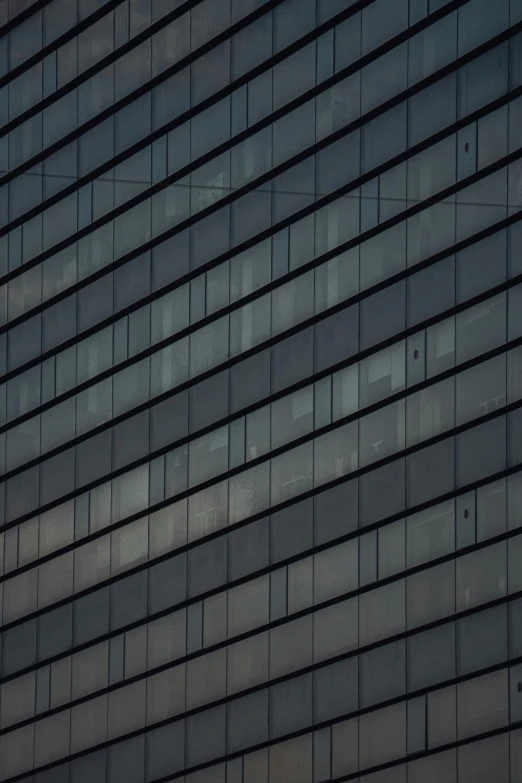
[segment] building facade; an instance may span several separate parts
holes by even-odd
[[[4,783],[341,783],[522,783],[522,0],[0,0],[0,780]]]

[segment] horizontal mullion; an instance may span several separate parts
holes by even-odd
[[[416,35],[470,0],[452,0],[452,2],[398,34],[394,37],[310,89],[217,147],[149,188],[145,193],[152,194],[162,189],[165,184],[185,175],[195,168],[239,143],[340,81]],[[77,178],[75,182],[0,228],[0,236],[43,211],[108,171],[171,130],[180,125],[250,81],[299,49],[304,48],[310,41],[296,47],[311,34],[306,36],[247,72],[211,96],[167,123],[87,174]],[[46,152],[62,142],[59,140],[25,163],[0,178],[0,187],[33,165],[48,157]],[[326,28],[331,29],[354,13],[351,5],[348,16],[345,10],[316,29],[322,34]],[[441,72],[446,68],[452,69],[458,59],[436,72]],[[126,206],[143,197],[143,193],[128,201]],[[22,266],[12,272],[19,272],[26,265]],[[415,85],[400,94],[406,95],[407,90],[414,89]],[[104,115],[108,109],[98,115],[104,119]],[[422,81],[433,79],[431,74]],[[1,277],[2,282],[11,273]],[[91,119],[84,126],[91,125]],[[507,30],[515,29],[515,25]],[[73,137],[74,131],[68,135]]]
[[[0,38],[2,38],[22,22],[52,2],[52,0],[35,0],[32,4],[10,19],[5,24],[0,27]]]
[[[462,312],[498,294],[509,290],[522,282],[521,274],[499,285],[436,315],[338,363],[297,382],[274,394],[198,431],[191,436],[187,436],[103,477],[52,502],[39,507],[38,512],[51,509],[74,497],[87,491],[150,461],[154,458],[170,451],[175,447],[198,437],[265,405],[299,390],[320,379],[336,372],[403,340],[410,336],[446,319],[452,315]],[[520,341],[519,337],[477,357],[468,360],[445,372],[424,381],[415,386],[415,390],[421,390],[444,378],[481,362],[486,355],[492,357],[517,346]],[[270,453],[270,457],[284,453],[300,443],[335,429],[340,426],[373,410],[374,406],[368,407],[306,435],[297,440],[279,447]],[[235,475],[266,460],[268,455],[265,455],[229,471],[227,475]],[[33,511],[3,525],[0,530],[9,529],[35,516]],[[124,523],[144,515],[141,511],[136,516],[130,517],[104,529],[116,529]],[[174,500],[170,498],[157,504],[158,509],[171,504]],[[198,487],[209,486],[219,482],[216,476]],[[195,493],[196,487],[184,491],[183,497]],[[17,474],[27,470],[27,464],[16,470]],[[381,401],[375,404],[376,408],[388,403]],[[67,445],[57,448],[62,451],[69,447]],[[144,403],[143,409],[150,407],[149,403]],[[97,537],[99,531],[92,537]]]
[[[427,758],[453,750],[468,746],[481,741],[505,734],[509,734],[522,728],[522,720],[510,722],[504,726],[464,738],[432,748],[428,748],[421,752],[411,753],[404,757],[376,765],[363,771],[340,776],[330,779],[328,783],[348,783],[352,781],[357,783],[361,777],[364,781],[368,775],[372,775],[385,770],[392,769],[416,760]],[[153,783],[168,783],[166,778],[153,781]],[[494,669],[484,669],[482,673],[488,673]],[[514,659],[513,663],[520,662]],[[168,780],[174,780],[170,776]]]
[[[374,345],[349,356],[326,369],[318,371],[283,389],[271,393],[262,399],[225,416],[209,425],[193,431],[121,468],[117,468],[104,476],[102,483],[153,460],[237,420],[278,400],[283,399],[325,377],[332,377],[337,371],[356,364],[390,346],[398,344],[410,336],[420,333],[454,315],[466,311],[500,293],[507,292],[522,283],[522,275],[517,275],[471,299],[461,302]],[[417,383],[356,411],[351,414],[273,450],[259,458],[246,463],[235,470],[247,469],[268,457],[277,456],[288,448],[307,441],[310,435],[321,434],[334,430],[341,424],[346,424],[359,419],[396,401],[402,399],[450,377],[455,377],[467,369],[519,346],[522,341],[522,337],[517,337],[463,362],[459,363],[447,370]],[[111,430],[120,423],[154,407],[159,403],[197,385],[201,378],[208,378],[223,370],[227,361],[210,370],[129,410],[78,436],[74,437],[4,473],[0,478],[0,484],[107,430]],[[261,344],[263,350],[324,320],[337,313],[352,307],[351,300],[345,300]],[[13,522],[0,527],[0,531],[12,527]],[[75,490],[75,494],[82,494],[85,488]],[[366,293],[370,296],[375,292],[370,288]],[[410,273],[417,271],[415,267],[410,267]],[[237,359],[245,358],[241,353]]]
[[[178,611],[182,608],[210,597],[281,568],[286,567],[305,558],[337,546],[371,532],[377,531],[396,521],[435,507],[448,500],[454,500],[463,495],[496,482],[501,474],[494,474],[408,509],[404,509],[369,525],[358,528],[331,541],[320,544],[232,581],[167,608],[85,642],[56,655],[41,660],[23,669],[1,678],[0,684],[14,679],[47,665],[68,657],[102,642],[116,637]],[[507,530],[500,534],[423,563],[408,570],[411,575],[486,547],[520,535],[522,527]],[[309,613],[310,608],[294,613],[290,616],[269,622],[266,627],[274,627],[299,618],[303,614]],[[189,660],[229,644],[229,639],[214,645],[210,646],[184,657]],[[320,605],[324,608],[345,601],[347,593],[326,600]],[[233,637],[236,642],[259,633],[261,626]],[[522,465],[518,464],[502,472],[502,477],[506,478],[520,472]],[[397,580],[404,572],[399,573],[378,581],[381,586]],[[376,587],[376,581],[357,589],[360,596]],[[494,600],[493,604],[512,599],[519,594],[514,592],[503,598]],[[464,611],[472,614],[482,610],[486,605],[485,603]],[[157,560],[161,561],[173,556],[171,551]],[[229,528],[234,530],[244,526],[242,522]],[[431,621],[437,626],[447,618]],[[170,667],[169,663],[158,667],[157,671]],[[175,554],[187,548],[182,546]],[[316,612],[317,605],[311,609]]]
[[[388,576],[343,592],[333,597],[274,620],[262,624],[191,653],[187,653],[175,659],[89,693],[19,722],[0,729],[0,736],[19,728],[116,690],[121,690],[128,686],[193,660],[198,659],[225,648],[229,648],[242,641],[259,636],[271,630],[317,613],[344,602],[378,590],[388,585],[404,581],[405,589],[408,578],[434,569],[446,563],[457,563],[460,558],[518,537],[522,535],[522,527],[508,529],[500,534],[483,540]],[[407,627],[407,618],[404,630],[379,639],[286,673],[233,693],[225,695],[214,702],[206,703],[175,716],[175,720],[207,709],[212,706],[237,700],[245,695],[260,691],[280,682],[294,679],[306,672],[327,667],[333,662],[350,658],[450,623],[497,606],[511,603],[522,597],[522,589],[506,594],[418,625]],[[172,614],[213,596],[225,593],[230,589],[282,568],[286,561],[282,561],[240,579],[228,582],[220,587],[187,599],[168,609]],[[308,558],[318,552],[336,548],[341,543],[337,540],[326,545],[301,552],[290,561],[295,562]],[[60,658],[71,657],[77,652],[100,643],[100,639],[94,639],[86,645],[73,648]],[[348,540],[354,540],[366,535],[370,528],[362,527],[351,533]],[[0,679],[0,684],[18,679],[30,670],[25,670]],[[31,672],[49,664],[47,659],[31,667]],[[466,675],[460,675],[460,680],[476,676],[477,671]],[[426,692],[439,688],[438,684],[421,689]],[[152,620],[148,618],[142,625],[148,625]],[[497,664],[492,668],[499,668],[504,664]],[[386,526],[380,521],[379,529]],[[123,635],[120,628],[117,635]]]
[[[114,322],[183,285],[195,277],[200,275],[280,230],[319,209],[352,189],[392,168],[399,162],[413,157],[441,140],[441,132],[418,144],[396,157],[314,203],[248,240],[232,250],[226,252],[177,279],[168,285],[112,315],[88,329],[5,374],[2,380],[7,381],[66,349],[79,343]],[[288,281],[323,262],[365,241],[414,215],[433,204],[443,200],[516,160],[522,155],[522,148],[489,165],[455,183],[426,200],[417,203],[391,218],[360,234],[261,288],[255,292],[189,326],[187,330],[195,330]],[[70,295],[80,288],[100,278],[141,254],[144,245],[101,269],[84,281],[62,292],[52,299],[22,315],[0,328],[0,333],[8,331],[15,326]],[[444,129],[442,138],[449,136],[456,130],[489,113],[522,95],[522,87],[519,87],[466,118]],[[130,364],[155,352],[184,334],[183,330],[165,340],[155,344],[117,366],[122,369]],[[66,391],[60,399],[64,399],[71,393]],[[416,266],[422,269],[421,262]],[[106,372],[112,375],[112,369]],[[162,242],[165,235],[160,236]]]
[[[143,84],[58,140],[49,145],[43,150],[5,174],[0,179],[0,187],[25,171],[33,167],[86,132],[131,103],[195,61],[274,8],[281,4],[284,0],[267,0],[264,4],[207,42]],[[333,27],[374,2],[376,0],[358,0],[356,4],[311,30],[302,37],[199,103],[160,128],[153,132],[107,162],[97,167],[92,172],[77,180],[79,186],[93,179],[163,135],[165,131],[175,127],[223,98],[245,83],[305,46]],[[40,103],[39,107],[46,108],[47,103],[53,103],[54,92],[47,100]],[[184,10],[188,10],[202,0],[189,0]],[[158,21],[167,23],[172,20],[169,15]],[[58,195],[45,203],[54,203],[59,200]],[[65,93],[73,82],[62,87]],[[451,0],[455,2],[469,2],[469,0]],[[20,217],[8,225],[13,227]],[[5,231],[5,225],[0,231],[0,237]],[[36,215],[40,206],[34,208]],[[29,119],[24,113],[23,119]]]
[[[311,733],[319,729],[335,725],[348,719],[375,712],[385,707],[407,701],[413,698],[435,692],[443,688],[476,679],[485,674],[503,670],[522,662],[522,656],[508,657],[506,661],[488,666],[476,671],[448,679],[434,685],[410,691],[368,706],[347,712],[334,718],[328,719],[245,748],[239,751],[228,752],[221,756],[154,780],[153,783],[161,783],[177,779],[187,773],[210,768],[226,760],[237,758],[249,753],[279,744],[293,738]],[[125,734],[63,757],[33,770],[37,772],[53,768],[65,762],[90,754],[102,748],[110,747],[131,738],[140,736],[161,727],[172,724],[196,714],[246,695],[246,690],[230,699],[225,697],[185,712],[181,714],[134,730]],[[340,655],[319,663],[310,665],[288,675],[284,675],[267,683],[264,688],[257,686],[247,692],[255,692],[328,666],[390,643],[417,635],[407,631],[407,636],[397,635],[377,644],[370,645]],[[417,629],[419,633],[434,627],[439,627],[495,606],[509,603],[519,595],[514,593],[509,599],[503,598],[483,605],[476,611],[467,610],[433,624],[426,624]],[[522,721],[511,722],[485,733],[489,736],[510,731],[522,725]],[[423,751],[410,754],[406,757],[409,761],[444,750],[448,746],[443,745]],[[451,747],[468,744],[483,735],[474,735],[464,738],[460,738],[451,743]],[[378,768],[387,768],[404,762],[402,758],[391,762],[382,763]],[[358,777],[362,773],[358,772],[347,776],[343,776],[338,780],[350,780]],[[18,775],[8,779],[6,783],[24,778]],[[36,721],[24,721],[24,725],[29,725]],[[2,730],[1,735],[8,734],[10,730],[6,731]],[[373,767],[366,772],[372,772],[378,767]],[[62,710],[53,710],[53,714]],[[17,724],[16,729],[23,724]]]
[[[228,358],[217,365],[146,401],[86,432],[6,472],[0,479],[0,483],[49,458],[65,450],[70,446],[80,443],[101,432],[173,396],[197,385],[201,382],[273,346],[340,311],[347,309],[356,303],[389,286],[406,275],[410,276],[419,271],[418,265],[413,265],[407,269],[341,302],[326,311],[322,311],[253,347],[233,357]],[[83,384],[46,403],[46,410],[111,376],[125,368],[117,365],[90,379]],[[124,366],[129,366],[196,331],[201,325],[200,321],[157,344],[127,361]],[[454,306],[446,314],[456,313],[468,308],[473,302],[477,303],[497,293],[508,289],[518,282],[520,276],[515,276],[478,296]],[[348,360],[349,365],[375,352],[379,349],[397,341],[397,334],[370,348],[362,350]],[[41,413],[43,405],[1,427],[0,433],[10,430],[23,421],[35,418]],[[252,410],[262,406],[266,401],[272,401],[288,394],[290,390],[296,390],[309,382],[305,379],[294,386],[268,396],[265,400],[254,404]],[[234,305],[217,312],[210,317],[212,321],[223,317],[226,313],[245,305],[245,300],[238,300]],[[317,380],[347,365],[343,362],[312,375]],[[390,219],[396,223],[398,217],[405,218],[411,210],[419,211],[419,207],[423,208],[433,200],[429,199]],[[421,325],[417,324],[402,331],[402,336],[408,336],[422,330]],[[423,322],[424,328],[438,322],[445,316],[440,313]],[[224,418],[222,422],[227,422],[244,414],[237,412]],[[445,250],[443,258],[456,251],[456,245]],[[513,214],[510,218],[522,219],[522,212]],[[308,265],[297,268],[300,273],[307,269]],[[390,221],[387,221],[380,225],[385,229]],[[466,185],[466,180],[462,180],[457,186]],[[364,235],[356,237],[358,245]],[[261,292],[256,290],[254,298],[258,298]],[[504,163],[505,158],[493,165],[498,168],[498,163]],[[498,231],[498,224],[494,224],[492,228]],[[515,154],[522,157],[522,149]],[[340,253],[340,248],[336,248],[336,254]],[[140,464],[148,459],[141,458]],[[437,193],[435,204],[439,201]]]
[[[78,284],[67,289],[69,293],[95,280],[104,272],[111,271],[132,258],[157,245],[226,205],[238,199],[244,194],[255,190],[279,174],[283,172],[357,128],[388,110],[408,97],[411,97],[421,90],[509,39],[522,31],[522,21],[466,54],[397,95],[340,129],[310,146],[305,150],[280,164],[251,182],[237,189],[219,201],[191,216],[169,229],[164,233],[145,242],[140,247],[109,263]],[[191,169],[191,163],[157,183],[146,191],[139,194],[105,215],[40,254],[16,269],[2,276],[0,283],[8,282],[13,278],[59,252],[83,237],[89,235],[99,228],[156,193],[165,189],[170,184]],[[411,148],[418,152],[445,137],[446,128]],[[457,130],[482,116],[484,112],[484,106],[469,115],[453,124]],[[490,111],[500,106],[507,96],[516,97],[520,88],[516,88],[497,99],[489,104]],[[24,221],[34,215],[32,210],[23,217],[14,221],[0,230],[0,237],[16,225],[17,221]],[[232,251],[226,251],[232,255],[252,244],[252,239],[248,239]],[[318,93],[330,86],[330,80],[326,80],[316,88]],[[273,113],[270,117],[259,122],[265,124],[270,124],[277,114]],[[402,156],[409,156],[410,148],[393,160],[401,162]],[[295,215],[280,222],[288,225],[296,220]],[[359,70],[351,66],[342,72],[344,79],[350,70]],[[333,194],[329,194],[322,198],[331,200],[337,196],[337,191]],[[59,301],[64,295],[60,293],[50,301]],[[63,196],[65,190],[55,196],[58,202]],[[24,318],[25,314],[10,322],[17,323]],[[357,187],[360,183],[354,179],[351,188]],[[399,43],[397,37],[391,40],[395,47]],[[197,114],[205,107],[200,103],[198,111],[192,113]],[[389,161],[382,165],[384,170],[389,167]],[[369,177],[364,174],[361,181],[366,181]],[[40,207],[35,207],[35,214],[39,214]],[[203,265],[197,268],[199,272],[207,266]],[[30,312],[38,312],[39,305]],[[312,90],[306,96],[305,101],[311,96]],[[291,103],[293,109],[297,104],[297,98],[295,104]],[[115,159],[111,159],[111,169]],[[272,228],[266,232],[274,233]],[[241,80],[237,80],[235,84],[237,86]],[[247,76],[252,79],[251,72]],[[234,138],[234,144],[237,139],[239,135]],[[209,264],[215,264],[213,259]],[[382,54],[381,50],[374,51]],[[220,93],[218,98],[224,97]],[[183,115],[183,122],[187,117]],[[301,216],[307,211],[303,210]]]
[[[88,80],[106,67],[137,47],[177,18],[199,4],[203,0],[185,0],[184,4],[176,8],[150,25],[86,70],[16,117],[4,124],[0,129],[0,138],[33,117]],[[187,64],[216,45],[231,36],[238,25],[239,29],[246,23],[241,19],[188,55],[180,63]],[[96,117],[104,117],[106,112],[111,113],[115,107],[129,103],[131,96],[135,97],[138,92],[143,93],[146,85],[154,86],[162,81],[166,71],[155,76],[103,111]],[[45,157],[45,149],[41,152],[0,177],[0,185],[11,179],[26,168],[30,168]],[[268,0],[262,9],[280,4],[284,0]],[[61,139],[46,148],[51,150],[56,145],[62,146]],[[124,0],[112,0],[111,10]],[[259,8],[248,17],[248,21],[254,16],[259,16]],[[91,118],[83,127],[95,123],[96,118]],[[63,139],[78,133],[78,128]],[[97,12],[99,18],[105,16],[107,12],[101,13]],[[171,68],[179,68],[181,64],[175,63]],[[75,33],[80,23],[72,29]],[[49,48],[54,49],[54,43]]]
[[[281,453],[285,453],[324,434],[334,431],[348,424],[364,419],[375,412],[386,408],[401,400],[405,400],[430,387],[449,379],[456,379],[469,369],[481,366],[493,358],[504,355],[522,345],[522,336],[498,346],[414,385],[405,388],[322,427],[313,430],[271,450],[254,461],[247,462],[238,469],[247,470],[252,463],[270,461]],[[36,569],[41,565],[82,547],[91,541],[109,534],[113,528],[110,524],[92,534],[78,539],[63,547],[0,575],[0,583],[6,582],[23,573]],[[183,545],[159,557],[149,559],[120,573],[108,577],[102,584],[115,582],[184,551]],[[181,439],[161,449],[161,453],[166,453],[186,443],[199,438],[203,435],[209,433],[222,426],[222,422],[218,422]],[[517,407],[520,400],[516,400],[496,410],[495,413],[504,411],[511,406]],[[484,416],[478,416],[464,423],[478,425],[483,421]],[[197,546],[203,539],[197,539],[188,544],[188,549]],[[438,435],[446,434],[463,425],[456,425],[450,430],[446,430]],[[426,442],[421,440],[413,446],[418,446]],[[394,456],[400,456],[401,452],[395,452]],[[155,451],[152,458],[159,456]],[[5,525],[1,530],[10,529]],[[198,484],[191,489],[197,490]]]
[[[59,48],[64,44],[76,37],[82,32],[90,27],[119,5],[126,0],[105,0],[105,4],[80,21],[78,21],[69,29],[56,38],[50,43],[41,47],[39,50],[21,63],[8,71],[4,76],[0,78],[0,89],[8,84],[35,65],[43,60],[46,56]],[[27,10],[35,9],[34,13],[54,1],[52,0],[44,0],[44,2],[37,3]],[[0,137],[4,135],[3,130],[7,125],[10,125],[10,121],[0,128]],[[12,26],[16,27],[21,14],[12,21],[17,23]],[[24,13],[24,20],[28,17]]]
[[[522,408],[522,400],[517,400],[499,409],[491,412],[479,418],[464,423],[404,449],[351,472],[340,478],[345,480],[354,479],[372,472],[381,467],[408,457],[417,452],[443,441],[452,439],[462,433],[501,417],[507,418],[509,414]],[[103,529],[102,533],[106,534],[126,524],[192,495],[227,478],[245,470],[245,465],[239,469],[230,470],[197,486],[184,491],[170,498]],[[53,603],[52,605],[36,609],[3,625],[1,630],[7,630],[47,612],[69,603],[74,599],[88,594],[100,588],[102,583],[88,587]],[[309,442],[324,433],[319,431],[305,436],[280,449],[274,450],[267,459],[266,455],[248,463],[247,470],[263,462],[270,462],[271,458],[277,454],[289,451],[302,443]],[[228,525],[214,531],[209,535],[196,539],[168,554],[169,557],[197,546],[209,540],[224,535],[229,529],[235,529],[235,525]],[[146,570],[158,561],[142,563],[133,568],[104,580],[103,585],[111,584],[137,572]],[[336,485],[340,480],[335,480],[320,485],[292,498],[294,504]],[[271,504],[261,512],[246,519],[252,521],[258,517],[266,517],[267,513],[272,514],[291,504],[286,501],[276,504]],[[328,424],[328,432],[343,425],[344,420],[339,420],[334,428]],[[240,520],[242,525],[246,524],[247,520]],[[80,543],[86,543],[88,539],[82,539]],[[101,537],[98,530],[95,538]]]

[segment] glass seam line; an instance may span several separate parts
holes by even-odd
[[[47,205],[51,206],[100,176],[172,130],[234,92],[246,83],[254,80],[259,74],[269,70],[276,64],[287,59],[296,51],[300,51],[323,34],[349,18],[345,10],[310,32],[317,33],[309,42],[310,33],[261,63],[223,88],[168,122],[83,176],[77,178],[75,182],[0,228],[0,236],[8,230],[44,211]],[[217,147],[152,186],[147,190],[160,189],[160,184],[192,169],[196,162],[206,162],[259,131],[304,103],[372,62],[429,27],[471,0],[452,0],[438,11],[409,27],[352,63],[295,98]],[[56,146],[63,147],[85,133],[78,128],[66,137],[59,140],[0,178],[0,188],[28,169],[51,156]],[[105,114],[113,107],[109,107],[80,127],[97,126],[105,119]],[[436,73],[453,66],[456,60],[440,69]],[[520,26],[522,22],[507,28],[504,33]],[[475,48],[488,46],[489,40]],[[376,1],[370,0],[361,10]],[[255,20],[260,17],[259,8]],[[254,13],[245,19],[251,20]],[[432,78],[432,73],[424,79]]]

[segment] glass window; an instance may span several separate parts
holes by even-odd
[[[148,554],[148,521],[146,517],[135,521],[130,524],[116,530],[111,533],[111,575],[119,573],[147,560]]]
[[[264,690],[246,696],[230,703],[227,710],[227,717],[228,751],[235,751],[250,746],[258,744],[268,739],[268,691]]]
[[[265,632],[232,645],[228,648],[227,669],[227,687],[230,694],[264,682],[268,677],[268,667],[269,633]]]
[[[262,463],[256,467],[231,477],[229,481],[230,501],[229,523],[232,524],[266,509],[269,505],[269,463]]]
[[[81,644],[109,632],[109,587],[98,590],[78,599],[74,603],[74,644]]]
[[[270,675],[271,679],[304,667],[312,663],[312,616],[307,616],[272,629],[270,633]]]
[[[461,251],[457,255],[457,292],[459,301],[464,301],[485,291],[501,283],[506,277],[506,269],[504,261],[506,257],[506,235],[505,231],[499,231]],[[491,264],[491,258],[497,258],[499,263]]]
[[[409,99],[409,120],[410,144],[415,144],[430,136],[437,130],[445,128],[455,122],[457,107],[456,99],[457,91],[457,80],[455,74],[451,74],[446,77],[425,88]],[[411,81],[417,81],[421,74],[422,70],[431,70],[430,65],[416,63],[416,70],[411,75]],[[416,41],[417,35],[411,40],[410,45],[415,53],[410,55],[410,61],[418,55],[416,50],[420,43]],[[432,107],[435,115],[434,123],[430,126],[426,118],[426,114]],[[437,42],[433,48],[438,50],[443,45],[437,38]],[[429,56],[425,55],[424,60],[430,60]]]
[[[456,565],[456,581],[457,611],[461,611],[476,605],[504,596],[507,591],[507,581],[506,542],[502,542],[463,556],[458,559]]]
[[[359,480],[360,514],[360,524],[365,526],[384,518],[404,509],[405,503],[405,460],[398,460],[361,476]]]
[[[408,292],[407,298],[408,314],[408,325],[414,325],[436,314],[452,307],[455,303],[455,286],[454,257],[450,256],[409,277],[407,282]]]
[[[502,479],[491,483],[477,489],[477,540],[480,541],[503,532],[506,528],[506,480]]]
[[[316,186],[318,194],[328,194],[345,185],[359,176],[360,172],[360,136],[359,131],[354,131],[319,151],[316,155]]]
[[[462,738],[482,733],[506,724],[508,720],[508,671],[504,669],[460,683],[457,687],[457,693],[458,737]]]
[[[219,757],[225,753],[226,731],[226,724],[225,705],[221,705],[189,717],[186,722],[186,766],[192,766]],[[205,736],[205,743],[201,742],[201,736]]]
[[[478,365],[458,375],[456,379],[457,425],[486,414],[505,405],[506,397],[506,356],[502,355]]]
[[[226,471],[228,467],[228,426],[213,431],[208,435],[191,442],[189,449],[189,486],[194,486]]]
[[[265,624],[269,619],[269,580],[267,575],[230,589],[228,593],[228,636],[236,636],[252,628]]]
[[[100,689],[105,688],[108,684],[108,667],[109,645],[107,641],[101,643],[88,648],[72,656],[72,700],[76,699]]]
[[[334,539],[357,528],[358,524],[358,481],[343,482],[344,483],[315,495],[314,500],[314,543],[319,544]]]
[[[404,702],[378,711],[367,713],[359,718],[359,739],[360,755],[359,762],[362,769],[399,758],[406,754],[406,705]]]
[[[312,723],[312,674],[307,674],[303,676],[285,681],[270,688],[270,737],[277,737],[305,727]]]
[[[358,443],[357,422],[352,422],[329,432],[317,438],[314,443],[314,484],[317,486],[347,474],[358,468]]]
[[[185,709],[185,663],[180,666],[169,668],[148,678],[147,683],[147,725],[168,718],[180,713]]]
[[[206,655],[188,661],[186,665],[187,688],[186,695],[186,706],[189,710],[210,702],[220,699],[226,695],[226,649],[222,648]]]
[[[415,690],[455,677],[456,669],[456,639],[454,623],[448,623],[410,637],[407,642],[407,671],[408,691]]]
[[[405,603],[405,585],[402,580],[365,593],[360,596],[359,603],[360,613],[359,622],[360,644],[365,645],[402,631],[405,627],[406,618]]]
[[[73,553],[69,552],[40,565],[38,571],[38,600],[39,608],[55,602],[71,594],[73,586]]]
[[[124,579],[111,584],[111,601],[110,605],[111,617],[111,628],[117,628],[130,624],[146,616],[147,612],[147,572],[142,571],[134,574]]]
[[[457,437],[457,482],[460,486],[468,484],[504,469],[506,464],[506,422],[505,417],[498,417],[462,433]]]
[[[359,379],[360,389],[360,407],[366,406],[385,398],[405,387],[406,375],[406,359],[404,341],[389,348],[374,354],[360,362],[360,375]]]
[[[504,293],[499,295],[480,304],[472,307],[458,314],[456,318],[456,339],[457,359],[459,363],[489,350],[503,343],[506,338],[506,298]]]
[[[361,350],[377,343],[381,340],[389,337],[405,328],[404,316],[405,312],[405,284],[397,283],[362,301],[361,306]]]
[[[299,323],[312,315],[314,311],[313,299],[314,295],[313,272],[311,271],[275,289],[272,295],[272,333],[277,334]]]
[[[109,577],[110,573],[110,540],[108,535],[87,543],[80,547],[74,551],[74,591],[78,592]]]
[[[454,551],[455,545],[455,514],[453,501],[448,501],[407,517],[406,523],[407,563],[409,567],[423,563]]]
[[[359,332],[358,325],[359,309],[356,305],[333,315],[319,322],[314,328],[314,366],[316,371],[320,371],[355,354],[359,344]]]
[[[35,703],[35,672],[29,674],[3,684],[1,692],[2,700],[0,719],[3,728],[27,719],[34,717]]]
[[[398,155],[406,149],[407,123],[406,103],[404,102],[367,123],[364,127],[362,133],[362,169],[364,173],[369,171]],[[376,4],[372,4],[371,8],[377,8]],[[379,7],[383,4],[381,0]]]
[[[361,112],[365,114],[389,98],[405,89],[407,82],[407,44],[401,44],[372,62],[362,69],[361,100]]]
[[[271,562],[275,563],[312,547],[313,543],[313,508],[312,501],[308,499],[297,503],[293,504],[271,515],[270,524],[270,556]]]
[[[505,606],[498,606],[480,613],[471,615],[458,621],[457,625],[458,647],[458,665],[459,673],[465,674],[506,660],[508,652],[507,645],[507,610]]]
[[[146,734],[146,780],[154,780],[179,771],[183,769],[184,759],[184,742],[185,726],[183,720],[156,729]]]
[[[213,589],[226,581],[227,567],[227,538],[223,536],[188,551],[188,595],[196,595]]]
[[[230,580],[234,580],[260,569],[269,563],[269,526],[266,519],[260,519],[228,534],[228,571]]]
[[[408,627],[410,628],[430,622],[440,618],[450,616],[455,610],[455,565],[451,561],[420,572],[407,578],[406,593]]]
[[[315,0],[287,0],[284,4],[275,8],[273,13],[274,19],[274,53],[277,53],[304,35],[315,26]]]
[[[312,734],[311,733],[270,746],[269,751],[269,780],[273,783],[311,783],[312,779]]]
[[[315,141],[315,102],[311,100],[276,120],[273,125],[273,166],[278,165],[311,146]]]
[[[455,382],[453,378],[449,378],[439,383],[435,383],[408,397],[406,401],[406,419],[407,441],[408,445],[413,445],[445,432],[455,425]]]
[[[145,736],[141,735],[110,746],[108,749],[108,783],[121,783],[125,780],[129,783],[138,783],[143,780],[144,772],[145,744]]]
[[[307,443],[271,460],[271,501],[274,505],[304,493],[313,487],[312,467],[313,463],[313,443]]]
[[[324,660],[356,648],[358,644],[358,604],[357,599],[351,599],[318,611],[313,614],[314,627],[313,650],[314,661]]]
[[[407,458],[407,489],[408,505],[413,506],[429,500],[452,490],[454,486],[454,448],[453,437],[416,452]]]
[[[315,53],[316,43],[312,42],[275,65],[273,69],[273,109],[277,110],[315,85]],[[313,120],[311,125],[313,129]]]
[[[349,541],[334,547],[327,549],[314,555],[314,603],[320,603],[343,593],[358,588],[358,550],[357,541]]]
[[[401,400],[367,415],[359,420],[359,458],[361,467],[391,455],[403,449],[405,444],[405,428],[404,401]]]

